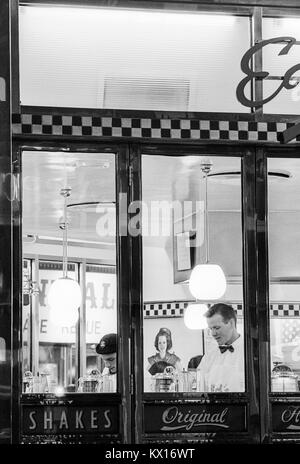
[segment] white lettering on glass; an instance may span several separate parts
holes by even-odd
[[[182,429],[189,431],[194,427],[203,426],[216,426],[222,428],[229,428],[228,424],[225,424],[228,408],[224,408],[222,411],[213,413],[208,412],[204,409],[198,413],[192,413],[190,409],[188,412],[180,412],[179,408],[174,406],[166,409],[162,415],[162,420],[165,425],[160,429],[166,431]]]

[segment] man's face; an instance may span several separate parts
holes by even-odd
[[[111,374],[115,374],[117,372],[116,353],[111,353],[113,354],[105,354],[101,355],[104,362],[105,368],[106,366],[109,370],[110,375]]]
[[[219,345],[223,345],[232,340],[235,327],[234,319],[230,319],[227,323],[220,314],[216,314],[211,317],[207,319],[207,323],[212,335]]]

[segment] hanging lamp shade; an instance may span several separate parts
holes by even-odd
[[[64,199],[64,214],[62,220],[60,220],[59,225],[60,229],[63,230],[63,276],[55,280],[50,287],[48,294],[48,302],[50,309],[49,318],[54,325],[65,325],[72,326],[77,322],[79,314],[78,309],[81,303],[81,290],[78,282],[73,279],[68,277],[68,262],[67,249],[68,243],[67,234],[68,230],[67,205],[67,198],[70,196],[72,188],[67,185],[61,189],[60,194]]]
[[[196,299],[201,300],[213,300],[221,298],[224,294],[226,290],[226,279],[224,273],[222,269],[219,265],[207,263],[205,264],[196,265],[192,271],[189,281],[189,289],[191,293]]]
[[[50,307],[50,320],[57,325],[73,325],[77,322],[79,314],[78,309],[81,303],[81,290],[77,281],[68,277],[63,277],[55,280],[50,287],[48,294],[48,303]]]
[[[212,166],[212,162],[208,158],[204,158],[201,163],[201,169],[204,174],[205,178],[204,224],[204,241],[206,257],[205,264],[196,265],[192,270],[189,281],[189,290],[194,297],[199,300],[216,300],[222,297],[226,290],[226,277],[220,265],[209,263],[209,238],[208,215],[208,175],[210,172]]]
[[[207,328],[207,324],[206,319],[204,315],[208,309],[207,305],[205,304],[189,304],[185,310],[184,315],[184,322],[187,328],[193,330],[198,330]]]

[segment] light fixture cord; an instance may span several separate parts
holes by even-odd
[[[64,198],[63,217],[61,222],[60,223],[60,227],[63,231],[63,278],[67,278],[68,268],[67,250],[68,244],[68,228],[67,207],[67,198],[70,196],[71,192],[71,187],[67,187],[62,188],[60,193]]]
[[[209,261],[209,232],[208,227],[209,229],[208,220],[208,174],[209,173],[205,172],[205,234],[206,254],[206,265]]]
[[[204,214],[204,235],[205,255],[205,259],[206,265],[209,261],[209,232],[208,211],[208,175],[211,171],[212,163],[208,158],[204,158],[201,163],[201,169],[204,175],[205,179],[205,188],[204,209],[205,207]]]
[[[68,269],[67,256],[67,243],[68,238],[67,234],[68,230],[67,219],[67,197],[65,194],[64,199],[64,217],[63,222],[64,220],[63,227],[63,278],[67,278]]]

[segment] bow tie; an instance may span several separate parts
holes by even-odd
[[[223,353],[227,350],[230,350],[228,351],[232,352],[234,351],[234,347],[231,345],[219,345],[220,352]]]

